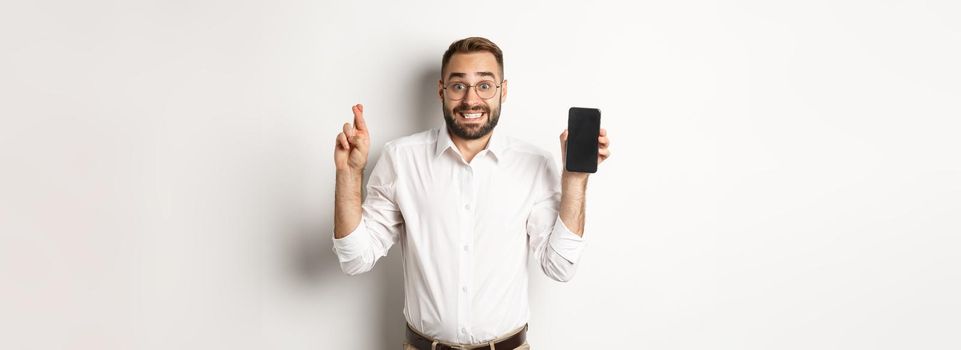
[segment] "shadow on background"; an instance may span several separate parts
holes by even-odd
[[[404,302],[403,259],[400,242],[392,246],[387,256],[378,261],[373,270],[367,273],[376,275],[380,280],[378,284],[379,298],[370,302],[380,302],[380,307],[376,308],[377,312],[368,316],[371,322],[370,336],[382,338],[381,349],[400,349],[403,343],[406,320],[403,314]],[[288,242],[291,271],[297,280],[310,283],[317,281],[340,278],[350,278],[341,271],[338,261],[332,250],[331,234],[333,227],[333,212],[325,213],[326,217],[319,227],[300,228]],[[440,77],[440,69],[432,65],[424,65],[411,84],[411,105],[406,115],[410,116],[410,127],[405,130],[394,130],[400,135],[408,135],[441,125],[443,121],[440,101],[437,92],[437,82]],[[371,146],[367,168],[364,175],[365,186],[373,166],[379,159],[383,143],[390,140],[383,140]],[[333,187],[327,194],[333,197]]]

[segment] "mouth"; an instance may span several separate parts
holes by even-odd
[[[486,112],[478,112],[474,111],[476,112],[458,112],[456,113],[461,119],[473,122],[482,120],[487,114]]]

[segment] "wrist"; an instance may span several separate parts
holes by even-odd
[[[580,183],[586,184],[588,180],[590,173],[576,172],[572,172],[564,170],[562,174],[562,182],[568,184],[582,184]]]
[[[562,175],[562,196],[568,196],[583,197],[586,193],[589,174],[585,173],[569,172],[565,171]]]
[[[355,178],[363,178],[364,168],[354,169],[356,168],[348,167],[346,168],[336,168],[336,174],[338,177]]]

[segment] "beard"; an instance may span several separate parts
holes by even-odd
[[[464,139],[471,140],[482,138],[491,132],[496,126],[499,120],[500,110],[500,105],[495,109],[492,110],[486,103],[481,105],[471,106],[464,104],[460,100],[456,108],[449,108],[445,99],[442,104],[445,121],[448,129],[452,134]],[[479,112],[486,113],[487,117],[487,121],[480,125],[469,125],[462,123],[462,119],[456,117],[455,113],[469,113],[471,112]]]

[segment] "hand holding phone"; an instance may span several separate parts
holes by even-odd
[[[566,145],[566,149],[565,170],[572,172],[596,173],[598,164],[600,127],[600,110],[595,108],[588,108],[572,107],[569,109],[568,130],[568,137]]]

